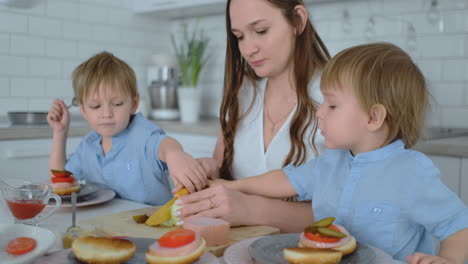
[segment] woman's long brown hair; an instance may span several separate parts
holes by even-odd
[[[317,126],[316,117],[317,103],[309,95],[308,87],[315,73],[322,69],[330,58],[329,52],[308,18],[303,33],[296,38],[293,56],[293,73],[296,85],[297,103],[297,108],[290,125],[290,131],[291,149],[282,166],[289,164],[300,165],[306,161],[306,145],[303,140],[309,126],[312,126],[312,136],[310,140],[315,153],[317,153],[314,141]],[[238,40],[231,31],[231,23],[229,12],[231,0],[228,0],[226,8],[226,22],[227,42],[223,96],[220,112],[220,122],[224,143],[223,161],[220,170],[220,177],[229,180],[233,179],[231,169],[234,153],[234,141],[238,123],[241,117],[239,111],[239,92],[245,77],[253,83],[259,78],[241,55],[238,45]],[[286,19],[293,28],[301,29],[301,19],[294,9],[298,5],[304,5],[302,0],[265,0],[281,10]],[[254,91],[254,99],[257,94],[257,90]]]

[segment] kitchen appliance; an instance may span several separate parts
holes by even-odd
[[[179,112],[177,100],[177,90],[180,80],[177,70],[174,67],[165,65],[166,66],[152,66],[148,68],[148,78],[151,82],[149,86],[149,93],[151,101],[151,105],[152,109],[151,114],[151,118],[159,120],[174,120],[179,118]]]
[[[8,112],[8,118],[11,124],[14,125],[46,125],[47,123],[47,116],[48,112],[41,112],[23,111],[19,111],[17,112]]]

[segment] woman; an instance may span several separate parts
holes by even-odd
[[[324,66],[330,57],[326,48],[308,18],[308,13],[301,0],[282,1],[278,0],[228,0],[226,11],[227,49],[225,65],[224,93],[220,113],[221,127],[214,153],[214,159],[200,159],[201,163],[211,176],[231,180],[261,174],[274,169],[278,169],[288,164],[299,165],[314,157],[317,152],[314,141],[315,133],[317,129],[315,113],[317,106],[309,94],[309,87],[312,81]],[[187,217],[194,214],[222,218],[234,225],[266,225],[280,228],[284,232],[297,232],[313,221],[310,203],[289,202],[248,195],[220,186],[216,186],[181,198],[180,204],[185,206],[179,210],[179,217]],[[294,223],[290,220],[294,215]]]

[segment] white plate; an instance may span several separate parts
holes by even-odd
[[[77,199],[77,203],[76,206],[79,207],[92,205],[106,202],[111,200],[116,196],[115,192],[109,189],[100,189],[93,194]],[[62,200],[61,208],[62,207],[71,207],[71,201],[69,200]],[[49,207],[54,205],[48,205]]]
[[[43,228],[30,226],[21,224],[0,224],[0,259],[2,264],[19,264],[30,263],[34,259],[44,254],[54,245],[56,241],[56,237],[52,231]],[[28,253],[23,255],[15,256],[9,254],[5,252],[6,247],[11,240],[18,237],[30,237],[36,240],[37,244],[36,248],[32,251]]]

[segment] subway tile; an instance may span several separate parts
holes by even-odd
[[[45,82],[43,79],[35,78],[12,78],[11,81],[11,95],[14,96],[18,97],[39,96],[43,96],[45,93]]]
[[[78,56],[84,60],[85,60],[98,53],[104,51],[106,51],[113,52],[111,51],[114,46],[112,46],[108,44],[97,43],[93,42],[79,42],[78,49]]]
[[[40,0],[17,0],[13,1],[8,1],[14,5],[10,5],[9,10],[19,14],[32,15],[41,15],[41,16],[45,14],[46,1]]]
[[[82,0],[81,2],[83,3],[90,4],[103,7],[124,7],[124,6],[121,0]]]
[[[27,107],[29,111],[42,111],[47,112],[49,111],[54,99],[53,98],[43,97],[29,97],[27,102],[28,106]]]
[[[459,58],[461,59],[446,60],[444,61],[443,66],[443,79],[445,80],[452,81],[463,80],[467,81],[468,79],[468,75],[465,75],[468,62],[468,59],[464,58]]]
[[[45,41],[43,38],[35,37],[31,37],[23,35],[11,35],[11,43],[10,54],[15,55],[44,55],[45,51]]]
[[[148,34],[147,32],[131,30],[124,30],[126,31],[122,31],[121,41],[125,43],[131,44],[134,45],[144,45],[146,40],[145,35]]]
[[[57,0],[48,0],[46,11],[47,16],[57,18],[62,18],[66,20],[77,20],[79,17],[79,6],[78,2],[67,1]]]
[[[10,38],[9,34],[1,34],[0,32],[0,53],[9,53],[10,47]]]
[[[468,109],[459,107],[446,107],[441,110],[441,124],[442,126],[453,127],[468,127]]]
[[[0,63],[0,74],[13,75],[26,75],[27,71],[27,60],[25,57],[15,56],[4,56],[0,55],[0,61],[3,63]]]
[[[464,106],[464,82],[437,82],[432,85],[431,89],[431,93],[434,98],[439,105],[446,106]]]
[[[461,35],[448,35],[438,34],[440,35],[424,36],[420,38],[420,43],[417,48],[421,51],[421,56],[430,57],[456,57],[463,56],[465,48],[463,39]]]
[[[49,37],[58,37],[62,35],[62,24],[61,20],[57,19],[53,19],[41,17],[36,17],[33,16],[29,17],[29,32],[33,35],[37,35]]]
[[[110,42],[117,43],[121,41],[121,37],[122,33],[120,32],[125,32],[124,30],[120,28],[115,26],[99,25],[94,25],[92,29],[92,37],[94,40]]]
[[[61,64],[60,60],[55,59],[41,58],[30,58],[29,65],[29,73],[31,76],[50,77],[59,77],[61,73]]]
[[[0,78],[0,97],[10,96],[10,87],[9,83],[10,83],[8,78]]]
[[[76,22],[68,22],[66,20],[63,24],[63,36],[67,39],[83,40],[87,40],[91,39],[91,36],[92,28],[91,24],[88,24]]]
[[[450,32],[448,33],[459,32],[466,32],[467,30],[465,23],[467,19],[468,14],[466,10],[453,10],[455,11],[451,11],[443,12],[443,13],[444,32]]]
[[[27,21],[27,17],[26,15],[22,15],[9,12],[0,12],[0,32],[11,33],[26,33],[28,25]]]
[[[25,111],[27,108],[27,98],[13,98],[9,96],[7,97],[0,97],[0,113],[4,113],[6,116],[8,112],[15,111]]]
[[[75,41],[69,40],[65,40],[49,39],[46,43],[46,52],[47,56],[52,57],[69,58],[73,58],[77,56],[77,42]]]
[[[50,80],[46,80],[45,93],[46,96],[57,97],[73,97],[74,94],[72,86],[72,81],[70,80],[56,79],[48,79]]]
[[[66,60],[62,62],[62,75],[61,77],[67,80],[70,80],[71,83],[72,77],[72,73],[76,68],[77,66],[81,64],[84,60]]]
[[[87,22],[89,22],[108,23],[109,19],[109,17],[108,8],[84,4],[80,4],[79,9],[79,17],[80,21]]]
[[[434,59],[434,60],[429,59],[427,60],[421,60],[417,62],[417,64],[420,68],[427,80],[435,81],[442,80],[443,61],[441,60]]]

